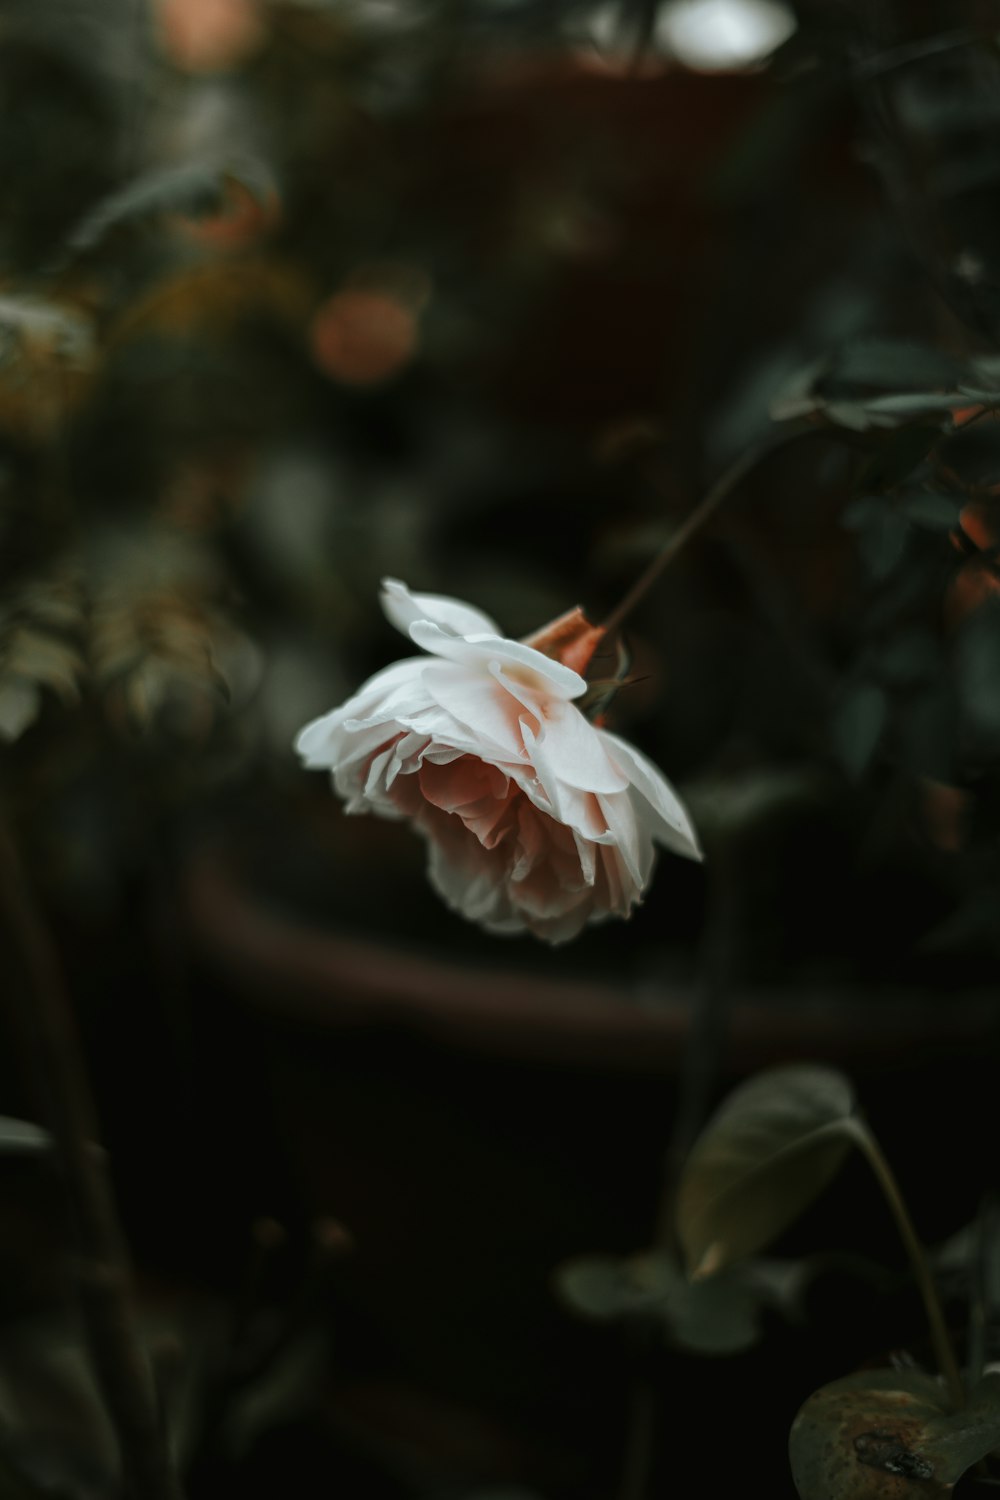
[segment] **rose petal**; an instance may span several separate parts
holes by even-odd
[[[525,919],[513,906],[506,883],[496,875],[504,870],[497,856],[483,850],[476,839],[457,819],[439,813],[434,821],[424,822],[422,829],[429,842],[428,876],[433,887],[449,907],[464,917],[498,933],[514,933],[525,930]]]
[[[339,758],[344,737],[339,732],[350,724],[356,729],[390,721],[396,708],[408,703],[413,708],[428,701],[421,685],[421,676],[426,664],[424,658],[414,657],[395,663],[372,676],[339,708],[310,722],[297,735],[293,746],[309,768],[328,768]]]
[[[547,742],[535,735],[528,720],[522,718],[521,729],[528,755],[528,768],[512,768],[511,772],[533,803],[556,818],[560,822],[596,843],[614,843],[614,835],[609,831],[596,796],[563,782],[549,755]]]
[[[587,684],[579,674],[521,643],[485,633],[471,633],[465,637],[453,636],[431,621],[417,620],[410,625],[409,634],[414,643],[433,654],[485,672],[490,670],[493,663],[503,663],[508,669],[508,677],[536,691],[564,699],[576,698],[586,692]]]
[[[654,854],[651,832],[644,828],[640,828],[631,798],[626,793],[608,796],[600,795],[598,801],[613,839],[613,843],[620,855],[626,871],[636,887],[640,890],[645,886],[652,869]]]
[[[417,621],[431,621],[446,630],[461,636],[479,633],[501,635],[499,628],[489,616],[464,602],[445,596],[411,592],[405,584],[393,578],[383,578],[382,584],[381,604],[386,617],[403,635],[409,635],[411,624]]]
[[[538,738],[545,741],[545,753],[561,782],[591,792],[623,792],[630,780],[611,759],[598,731],[571,702],[544,696],[510,678],[503,665],[491,665],[491,672],[538,720],[540,727]]]
[[[654,764],[631,745],[607,730],[598,730],[601,737],[610,745],[612,757],[628,776],[633,790],[652,811],[654,818],[653,836],[667,848],[680,855],[698,860],[703,858],[697,837],[686,811],[676,793]]]
[[[524,759],[525,753],[519,722],[520,704],[510,694],[500,689],[490,676],[454,662],[438,660],[426,664],[423,679],[426,691],[434,701],[466,725],[467,729],[484,736],[508,758],[513,760]]]

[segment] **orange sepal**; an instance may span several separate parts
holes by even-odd
[[[592,625],[586,618],[581,607],[577,606],[524,639],[524,644],[558,661],[581,675],[585,674],[598,646],[605,636],[602,627]]]

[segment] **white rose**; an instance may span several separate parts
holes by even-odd
[[[629,915],[649,883],[655,857],[654,842],[684,857],[701,858],[696,836],[678,796],[655,766],[624,740],[592,724],[574,704],[588,686],[578,672],[529,645],[504,638],[491,618],[451,597],[412,593],[400,581],[385,579],[381,599],[386,616],[427,655],[403,659],[371,677],[344,705],[304,727],[295,744],[307,767],[328,769],[348,812],[409,819],[428,841],[430,882],[450,908],[494,933],[531,932],[554,943],[571,939],[588,923]]]

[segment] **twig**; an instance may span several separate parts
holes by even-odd
[[[939,1296],[924,1248],[917,1234],[898,1183],[875,1137],[863,1122],[853,1119],[848,1122],[849,1133],[866,1158],[874,1173],[892,1213],[911,1264],[924,1307],[936,1360],[955,1408],[960,1408],[964,1401],[964,1385],[948,1332]]]
[[[96,1374],[118,1442],[126,1490],[138,1500],[180,1500],[181,1492],[162,1431],[152,1373],[135,1329],[128,1256],[97,1131],[96,1114],[63,973],[52,940],[29,889],[17,848],[8,829],[0,822],[0,914],[21,956],[32,994],[16,1020],[60,1159],[77,1247],[77,1277],[87,1339]]]
[[[965,27],[948,33],[944,33],[899,45],[855,62],[851,71],[854,79],[864,81],[904,67],[974,45],[987,39],[982,30],[970,27]]]
[[[655,1390],[650,1380],[643,1374],[636,1378],[629,1405],[623,1464],[616,1500],[645,1500],[647,1490],[653,1450]]]
[[[811,424],[789,425],[779,431],[770,433],[739,456],[709,489],[701,501],[678,528],[601,626],[606,637],[618,631],[626,618],[687,544],[709,521],[721,505],[759,463],[773,452],[802,436],[820,430]]]

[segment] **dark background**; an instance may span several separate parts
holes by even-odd
[[[636,611],[628,635],[637,683],[617,696],[613,724],[660,764],[688,802],[709,856],[703,868],[663,857],[642,911],[560,949],[487,937],[446,912],[424,883],[422,846],[404,826],[344,818],[324,778],[297,767],[293,735],[402,650],[376,605],[380,576],[471,600],[519,637],[578,602],[600,620],[729,462],[773,430],[769,404],[810,361],[826,360],[822,398],[952,387],[926,367],[996,354],[999,285],[997,15],[993,6],[799,3],[778,52],[751,65],[690,66],[670,50],[669,4],[426,4],[8,4],[0,49],[0,722],[4,811],[72,993],[135,1268],[140,1307],[193,1495],[332,1489],[363,1496],[571,1500],[616,1494],[636,1390],[653,1392],[650,1485],[790,1492],[786,1430],[810,1390],[895,1350],[932,1362],[890,1216],[858,1159],[773,1249],[814,1263],[794,1318],[767,1311],[756,1346],[731,1357],[696,1355],[655,1320],[619,1327],[576,1319],[552,1289],[556,1266],[586,1252],[630,1255],[653,1242],[666,1153],[687,1143],[679,1103],[698,1068],[701,1112],[754,1069],[809,1057],[847,1070],[931,1245],[969,1223],[994,1181],[997,750],[996,488],[1000,449],[989,409],[966,430],[949,409],[890,427],[844,425],[816,400],[807,437],[764,457]],[[48,1163],[0,1161],[0,1448],[42,1494],[109,1494],[113,1469],[88,1380],[64,1355],[78,1341],[60,1176]],[[15,1016],[34,1002],[7,912],[2,1112],[43,1118]],[[715,1042],[692,1064],[691,1019],[709,991],[718,1007]],[[969,1286],[948,1281],[948,1316],[963,1339]]]

